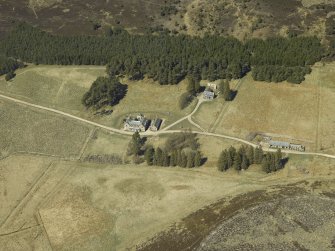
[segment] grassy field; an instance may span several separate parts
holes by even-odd
[[[195,101],[186,109],[181,111],[178,106],[178,101],[180,96],[186,89],[186,84],[182,83],[174,86],[162,86],[150,80],[145,80],[136,82],[124,80],[124,83],[128,84],[128,91],[126,96],[117,106],[113,107],[114,112],[109,116],[102,117],[94,114],[96,112],[89,110],[88,112],[81,103],[82,96],[90,87],[93,82],[97,77],[105,74],[105,67],[83,66],[67,66],[63,67],[55,66],[30,66],[18,72],[14,80],[7,82],[4,80],[0,80],[0,92],[13,97],[44,106],[53,108],[110,126],[121,128],[123,120],[126,116],[131,114],[136,115],[140,113],[152,118],[159,117],[164,119],[163,126],[169,124],[191,112],[195,105]]]
[[[110,167],[86,165],[80,165],[72,176],[68,178],[62,187],[49,202],[42,205],[39,211],[43,223],[53,248],[57,250],[123,250],[128,247],[133,247],[158,231],[165,228],[182,217],[203,206],[222,197],[222,190],[225,194],[234,193],[239,183],[237,176],[226,178],[222,175],[215,175],[197,170],[191,170],[172,168],[141,168],[128,166],[118,167]],[[239,192],[244,191],[245,185]],[[72,165],[65,162],[67,166]]]
[[[192,118],[194,122],[198,124],[204,129],[208,131],[212,128],[215,122],[224,106],[224,100],[220,97],[218,97],[212,101],[203,103],[199,108],[199,109]]]
[[[306,80],[301,85],[296,85],[285,83],[270,83],[254,81],[250,75],[246,76],[242,81],[241,86],[235,100],[225,104],[219,99],[202,104],[197,113],[193,116],[193,120],[206,130],[226,134],[243,138],[249,138],[250,135],[256,133],[266,133],[278,139],[304,144],[309,151],[322,151],[328,153],[335,153],[335,122],[334,118],[335,110],[335,86],[334,82],[335,76],[335,63],[316,64],[311,74],[306,76]]]
[[[203,207],[218,201],[233,200],[240,195],[247,200],[245,193],[262,190],[272,192],[276,190],[275,186],[300,181],[306,182],[325,181],[313,190],[321,192],[328,191],[327,181],[334,175],[334,160],[324,158],[304,157],[292,155],[286,168],[274,174],[267,174],[254,167],[244,172],[238,173],[232,169],[222,174],[214,168],[205,167],[193,169],[171,168],[162,168],[128,165],[103,165],[83,163],[71,161],[57,161],[57,159],[25,155],[16,155],[0,161],[0,187],[3,192],[0,199],[6,202],[6,206],[1,208],[1,220],[10,214],[4,225],[0,227],[0,242],[6,250],[23,250],[33,246],[42,250],[124,250],[128,248],[134,249],[137,245],[146,241],[170,226],[179,226],[179,222],[187,216],[192,218],[201,212],[207,212]],[[230,146],[230,142],[199,137],[199,141],[202,145],[201,150],[212,159],[223,148]],[[94,143],[87,148],[87,152],[100,153],[114,153],[118,150],[112,144],[124,142],[122,138],[112,138],[100,149]],[[205,224],[212,224],[208,217],[215,217],[222,210],[218,207],[199,221]],[[107,142],[107,135],[98,131],[94,137],[97,142]],[[16,233],[2,236],[1,234],[14,232],[22,226],[29,229]],[[155,140],[157,145],[164,144],[165,137],[160,137]],[[191,227],[195,221],[188,221],[187,226]],[[234,211],[244,206],[238,205],[234,206]],[[196,226],[203,226],[198,222]]]
[[[115,154],[119,156],[122,157],[126,154],[127,146],[131,139],[131,137],[123,135],[116,134],[112,134],[108,132],[101,130],[96,130],[94,134],[88,144],[85,151],[84,156],[91,155],[101,155],[108,154],[106,155]]]
[[[335,63],[328,63],[324,65],[320,65],[313,67],[313,71],[311,75],[307,77],[305,83],[313,83],[319,86],[318,93],[319,97],[317,106],[319,110],[318,113],[318,122],[316,126],[317,134],[316,142],[317,146],[317,149],[325,152],[334,154],[335,152],[335,91]]]
[[[83,95],[90,87],[93,82],[97,77],[105,74],[105,67],[85,66],[27,66],[29,67],[17,71],[17,76],[12,81],[8,82],[4,80],[0,80],[0,91],[19,99],[22,99],[28,102],[59,109],[66,112],[77,114],[85,110],[81,103],[81,99]]]
[[[1,203],[0,212],[0,226],[9,214],[23,197],[26,193],[36,181],[40,175],[44,172],[51,163],[52,159],[43,157],[39,157],[24,155],[19,156],[12,156],[0,161],[0,199]]]
[[[2,123],[0,123],[0,134],[1,140],[0,145],[0,149],[8,153],[16,152],[20,151],[46,154],[65,157],[77,157],[90,131],[91,127],[85,125],[69,119],[42,111],[28,108],[11,102],[0,100],[0,115]]]
[[[309,150],[313,150],[315,141],[318,112],[318,88],[317,84],[306,81],[300,85],[296,85],[285,83],[281,83],[277,84],[273,83],[257,82],[252,79],[251,75],[248,75],[241,86],[235,99],[230,105],[214,132],[228,134],[246,139],[250,133],[260,132],[272,134],[284,139],[288,139],[292,141],[302,141],[307,146]],[[333,109],[329,106],[328,109]]]

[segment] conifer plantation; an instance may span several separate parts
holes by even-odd
[[[176,84],[187,76],[192,76],[195,80],[204,79],[212,80],[221,79],[241,78],[248,71],[252,69],[255,80],[278,81],[287,80],[294,83],[299,83],[304,79],[304,75],[310,71],[310,66],[321,59],[325,51],[316,37],[271,38],[265,40],[253,39],[243,43],[237,39],[218,36],[193,37],[185,35],[169,35],[165,34],[157,35],[148,34],[142,35],[135,35],[121,29],[112,29],[103,36],[66,36],[52,35],[26,24],[19,24],[0,44],[0,54],[30,63],[43,64],[69,65],[73,64],[80,65],[108,65],[107,70],[111,76],[126,75],[134,79],[140,79],[146,76],[155,80],[162,84]]]
[[[239,149],[232,147],[221,152],[217,165],[219,171],[225,171],[231,168],[238,170],[236,171],[244,170],[248,169],[250,165],[255,164],[261,164],[264,171],[268,173],[277,171],[283,168],[284,164],[283,158],[280,149],[275,153],[266,153],[265,155],[261,147],[254,148],[251,146],[246,146],[242,145]]]

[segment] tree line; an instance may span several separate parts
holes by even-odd
[[[156,35],[148,34],[140,35],[130,34],[126,31],[121,29],[110,29],[105,36],[68,36],[52,35],[22,22],[0,42],[0,50],[1,54],[37,64],[84,65],[108,65],[107,69],[110,76],[127,75],[136,80],[147,76],[163,84],[176,84],[187,76],[191,76],[195,79],[201,78],[210,80],[240,78],[251,69],[258,69],[263,66],[269,67],[273,70],[279,70],[278,66],[285,68],[285,73],[282,78],[290,81],[299,82],[302,78],[293,76],[302,74],[301,69],[307,67],[320,60],[324,54],[324,50],[319,40],[315,37],[270,38],[265,40],[253,39],[244,43],[234,38],[209,35],[202,37],[193,37],[185,35],[179,35],[173,36],[165,34]]]
[[[15,70],[19,69],[17,68],[21,68],[25,65],[24,64],[16,60],[4,56],[0,56],[0,76],[6,74],[5,78],[6,80],[7,81],[11,79],[15,76]]]
[[[157,166],[163,166],[167,167],[171,166],[173,167],[177,166],[185,168],[190,168],[197,167],[201,166],[202,162],[201,152],[197,151],[193,152],[194,151],[187,151],[187,152],[181,149],[176,149],[174,150],[170,153],[165,150],[158,147],[159,148],[148,147],[145,152],[144,157],[147,164],[147,165],[152,166],[152,165]]]
[[[241,147],[237,149],[232,146],[228,149],[222,151],[218,160],[217,166],[219,171],[225,171],[231,168],[233,168],[238,171],[243,170],[247,170],[250,165],[257,164],[261,164],[264,171],[268,173],[276,171],[284,167],[284,160],[282,156],[281,150],[279,149],[274,153],[267,152],[265,155],[261,147],[257,147],[255,148],[251,146],[246,146],[242,145]]]
[[[141,137],[139,133],[135,132],[132,137],[129,143],[127,153],[129,155],[134,157],[134,163],[140,163],[144,161],[150,166],[158,166],[173,167],[177,166],[181,167],[188,168],[198,167],[202,165],[203,161],[203,157],[198,149],[200,145],[197,141],[196,135],[189,132],[172,134],[166,141],[164,147],[159,147],[155,148],[150,145],[145,146],[145,139]],[[141,156],[144,156],[141,162]]]

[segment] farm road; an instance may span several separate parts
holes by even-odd
[[[61,111],[54,109],[34,104],[20,100],[1,94],[0,93],[0,98],[1,98],[20,104],[51,112],[91,125],[100,128],[116,133],[124,135],[131,135],[134,133],[106,126],[84,119]],[[186,119],[187,119],[198,128],[202,130],[200,126],[193,122],[191,118],[193,114],[197,111],[200,106],[204,101],[201,97],[198,103],[193,112],[177,121],[168,127],[161,131],[155,132],[146,132],[141,134],[144,136],[152,136],[166,134],[171,134],[176,133],[183,132],[183,130],[168,130],[172,126],[177,124]],[[256,147],[257,145],[248,141],[239,138],[226,135],[213,133],[202,131],[195,131],[196,134],[227,139],[237,141],[251,146]],[[318,156],[335,159],[335,155],[325,154],[321,153],[305,152],[298,152],[287,150],[282,150],[282,152],[287,153],[299,155],[311,155]],[[269,152],[275,152],[275,149],[262,149]]]

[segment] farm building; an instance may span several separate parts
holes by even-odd
[[[150,130],[153,131],[158,131],[160,129],[162,122],[162,120],[160,119],[156,119],[151,122]]]
[[[297,151],[305,151],[305,147],[303,145],[290,143],[286,142],[279,141],[275,141],[269,140],[267,143],[270,148],[285,149],[287,149]]]
[[[301,151],[305,151],[305,147],[302,145],[298,144],[294,144],[290,143],[290,149],[292,150]]]
[[[274,141],[270,140],[269,142],[268,140],[269,147],[272,148],[288,149],[289,149],[290,145],[290,143],[286,142],[278,141]]]
[[[140,115],[135,118],[129,117],[125,120],[124,125],[124,130],[128,131],[139,132],[145,132],[148,128],[151,122],[142,115]]]
[[[215,95],[213,91],[209,90],[205,90],[203,94],[204,99],[209,100],[213,100]]]
[[[209,83],[208,82],[207,87],[214,91],[216,91],[218,88],[217,84],[213,83]]]

